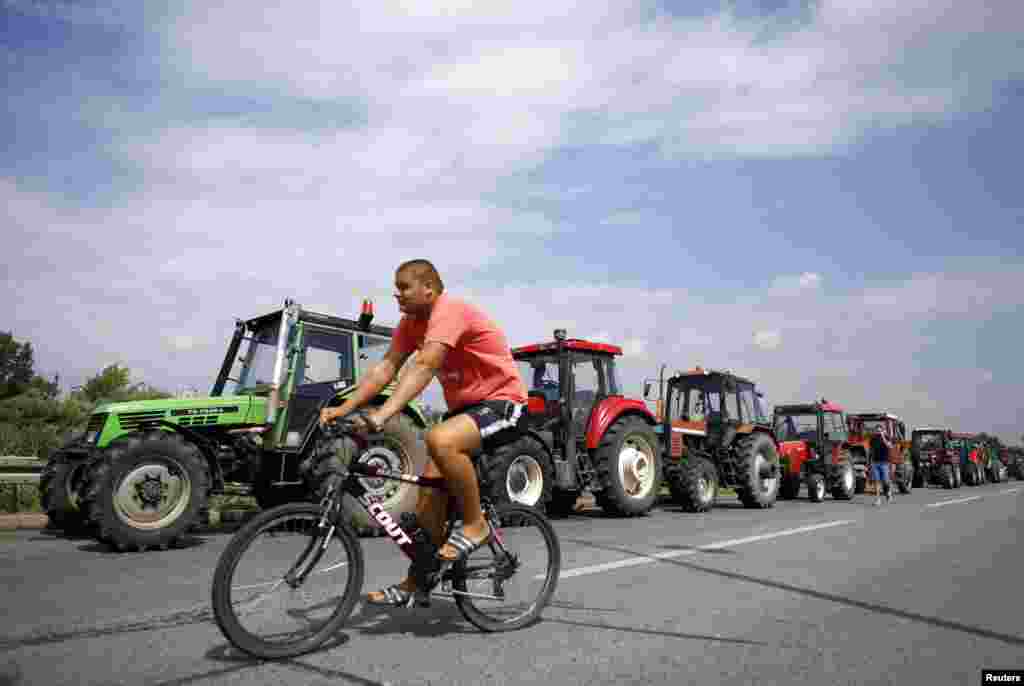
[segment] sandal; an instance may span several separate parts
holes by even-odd
[[[461,562],[467,559],[472,553],[491,542],[494,535],[493,529],[488,525],[488,531],[484,538],[477,542],[468,539],[461,530],[453,533],[447,540],[447,544],[451,545],[456,551],[456,557],[448,557],[441,555],[439,550],[437,557],[444,562],[451,563]]]
[[[412,602],[414,591],[407,591],[401,588],[399,584],[394,584],[379,591],[384,594],[384,598],[374,600],[368,594],[366,598],[366,603],[370,605],[396,607],[408,607]]]

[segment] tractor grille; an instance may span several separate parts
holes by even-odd
[[[157,421],[163,418],[165,413],[162,409],[154,411],[131,412],[120,414],[118,417],[119,424],[121,429],[126,431],[138,429],[144,424]]]
[[[109,413],[99,413],[91,415],[87,425],[86,432],[100,432],[107,420]]]
[[[218,423],[219,415],[214,415],[187,417],[183,417],[179,419],[178,424],[182,426],[201,426],[210,425]]]

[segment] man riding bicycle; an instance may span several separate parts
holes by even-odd
[[[345,416],[372,400],[393,379],[414,351],[417,355],[390,398],[382,406],[356,420],[364,431],[380,431],[382,426],[425,389],[436,375],[441,384],[449,410],[441,423],[431,428],[425,438],[430,457],[423,476],[445,477],[462,509],[463,527],[445,542],[441,541],[447,516],[445,493],[421,488],[415,514],[435,545],[444,544],[438,552],[439,559],[450,562],[466,557],[490,540],[492,533],[481,511],[478,483],[470,455],[480,449],[518,434],[527,399],[527,391],[519,375],[505,335],[492,320],[478,308],[444,293],[444,284],[433,264],[422,258],[401,263],[395,274],[396,299],[403,317],[396,328],[387,355],[364,376],[354,393],[337,408],[327,408],[321,412],[321,425]],[[411,574],[398,583],[370,594],[366,600],[372,604],[398,606],[405,604],[416,588]]]

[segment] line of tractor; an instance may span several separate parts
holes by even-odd
[[[894,441],[892,476],[901,493],[931,484],[951,488],[1024,476],[1024,456],[1017,451],[1000,453],[976,436],[939,428],[916,428],[908,435],[906,424],[890,412],[846,413],[841,406],[824,400],[775,406],[770,417],[755,383],[730,371],[692,368],[645,382],[642,398],[629,397],[619,378],[615,360],[623,354],[619,346],[567,337],[565,330],[555,330],[553,340],[512,349],[530,396],[523,437],[497,450],[487,463],[495,502],[517,502],[560,517],[570,514],[583,494],[590,494],[605,512],[625,517],[649,513],[666,484],[672,500],[691,513],[712,509],[723,487],[731,488],[746,508],[770,508],[778,499],[798,498],[804,486],[811,501],[852,499],[867,488],[870,435],[883,429]],[[373,305],[367,301],[356,320],[306,310],[289,300],[281,309],[237,323],[209,396],[98,405],[84,432],[50,455],[40,482],[41,501],[53,527],[89,533],[119,551],[169,548],[206,520],[210,499],[234,483],[247,486],[261,508],[320,497],[325,460],[361,461],[417,475],[428,459],[423,438],[429,424],[421,407],[413,401],[359,452],[344,444],[330,444],[323,455],[313,452],[320,410],[343,402],[365,372],[386,352],[394,329],[373,323]],[[367,479],[369,491],[393,514],[412,510],[417,496],[415,487],[401,482]],[[377,535],[380,527],[358,507],[351,507],[349,524],[362,534]],[[374,402],[383,403],[394,388],[386,388]]]

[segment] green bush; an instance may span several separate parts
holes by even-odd
[[[0,481],[0,512],[7,513],[34,512],[42,512],[37,484],[24,482],[18,483]]]

